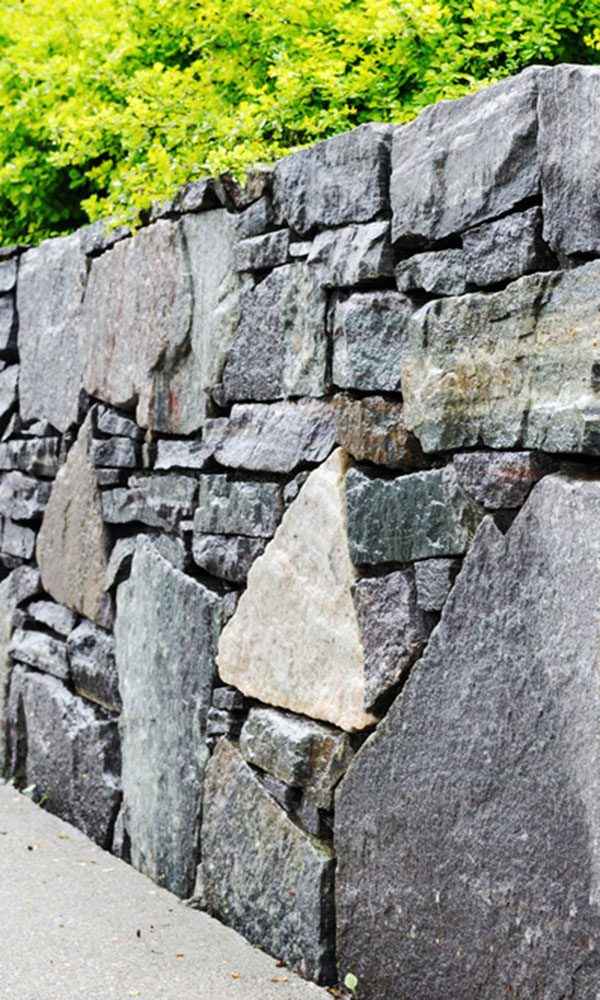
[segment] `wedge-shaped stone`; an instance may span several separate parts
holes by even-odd
[[[114,653],[114,640],[111,634],[88,621],[82,621],[77,628],[72,631],[68,638],[67,645],[70,667],[74,685],[78,693],[110,711],[117,712],[122,708]]]
[[[39,631],[18,629],[13,634],[9,652],[15,660],[64,680],[69,679],[69,667],[65,642]]]
[[[401,293],[389,291],[359,292],[349,296],[340,296],[335,302],[333,314],[333,345],[332,380],[338,387],[380,391],[399,391],[404,357],[409,349],[409,323],[415,307],[410,299]]]
[[[221,619],[221,602],[218,596],[172,566],[147,539],[140,539],[134,554],[130,578],[117,591],[116,658],[122,704],[121,731],[126,828],[131,842],[132,863],[160,884],[183,896],[191,895],[198,858],[198,828],[204,770],[209,754],[203,738],[215,674],[214,662]]]
[[[584,475],[580,478],[549,476],[539,483],[504,537],[489,518],[479,531],[425,654],[385,720],[353,761],[337,793],[336,808],[338,950],[341,977],[350,970],[359,978],[363,1000],[401,995],[416,1000],[467,1000],[505,996],[595,997],[600,987],[600,957],[593,943],[600,937],[600,699],[597,669],[599,650],[597,610],[600,597],[600,480]]]
[[[392,247],[390,240],[390,225],[387,220],[363,225],[354,225],[330,231],[319,233],[313,242],[308,257],[308,264],[314,268],[323,287],[348,287],[392,277],[394,272]]]
[[[352,131],[321,142],[310,148],[288,156],[279,161],[275,169],[275,195],[284,217],[292,228],[301,235],[307,234],[317,227],[339,226],[351,222],[367,222],[388,209],[388,191],[391,127],[379,124],[365,124]]]
[[[223,384],[225,397],[227,401],[246,400],[266,401],[305,395],[320,395],[325,391],[326,357],[325,313],[327,297],[320,286],[315,271],[304,264],[289,264],[276,269],[255,288],[247,288],[242,295],[240,324],[224,372]]]
[[[460,555],[466,551],[485,511],[459,485],[456,472],[451,465],[446,468],[416,473],[391,479],[373,478],[356,469],[350,470],[347,477],[348,529],[349,550],[354,563],[376,565],[380,563],[404,562],[431,557]]]
[[[17,295],[20,361],[19,388],[21,415],[23,419],[45,419],[63,433],[78,420],[83,376],[83,367],[78,344],[80,316],[86,277],[85,257],[81,249],[78,233],[71,236],[52,239],[25,253],[20,259]],[[117,292],[117,282],[111,294]]]
[[[222,633],[219,649],[219,673],[222,679],[261,701],[329,722],[348,730],[365,728],[374,720],[364,709],[364,656],[351,591],[357,575],[350,558],[346,533],[345,498],[346,457],[339,449],[311,475],[287,511],[272,541],[250,569],[247,589],[241,598],[236,612]]]
[[[598,253],[600,249],[600,202],[598,196],[600,180],[597,152],[600,135],[600,67],[567,65],[555,67],[540,80],[539,115],[539,142],[544,212],[544,236],[554,251],[568,255]]]
[[[101,624],[107,613],[107,599],[104,587],[104,581],[107,565],[107,534],[103,523],[100,493],[97,486],[94,467],[89,457],[91,438],[91,421],[88,417],[52,487],[37,541],[37,558],[45,590],[58,602]]]
[[[256,944],[306,976],[319,982],[331,983],[336,979],[333,946],[334,904],[333,893],[334,854],[330,847],[305,834],[264,788],[260,780],[231,743],[222,740],[207,769],[204,793],[202,825],[202,878],[207,909]]]
[[[42,803],[46,809],[76,826],[105,849],[111,846],[112,831],[120,800],[119,770],[120,766],[117,725],[99,710],[73,695],[63,683],[54,677],[15,667],[11,684],[10,705],[11,771],[19,786],[34,786],[33,799]]]
[[[209,402],[208,391],[219,379],[223,362],[236,330],[238,281],[233,256],[236,239],[231,219],[226,211],[218,210],[188,217],[180,222],[161,220],[146,228],[133,238],[124,240],[92,262],[83,310],[82,346],[85,356],[85,387],[89,393],[116,406],[136,406],[136,423],[161,431],[188,433],[202,426]]]
[[[572,271],[530,275],[489,296],[480,293],[432,302],[413,316],[410,347],[403,360],[402,377],[406,426],[417,435],[425,452],[482,444],[495,448],[536,448],[552,452],[600,451],[600,316],[597,305],[600,262],[594,261]]]
[[[454,101],[444,101],[426,108],[415,121],[394,131],[392,161],[391,196],[393,214],[392,239],[404,246],[423,246],[462,231],[473,225],[505,213],[524,200],[537,195],[540,181],[536,141],[538,82],[546,71],[536,66],[473,95]]]
[[[339,393],[333,400],[337,441],[354,459],[410,471],[427,466],[427,461],[415,436],[407,430],[404,421],[402,404],[377,396],[369,396],[357,400]]]

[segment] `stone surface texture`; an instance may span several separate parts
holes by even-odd
[[[356,460],[408,471],[412,471],[427,465],[427,461],[416,438],[405,428],[402,404],[377,396],[368,396],[357,400],[339,393],[334,399],[334,407],[337,442]]]
[[[523,504],[534,484],[545,475],[556,469],[556,463],[551,457],[543,455],[538,452],[497,452],[471,452],[455,455],[453,462],[459,484],[478,502],[489,509],[516,508]]]
[[[526,274],[551,269],[551,256],[542,239],[542,212],[537,206],[524,212],[510,214],[496,221],[486,223],[465,232],[462,239],[468,282],[481,287],[487,287],[512,281]]]
[[[340,297],[335,303],[333,315],[333,344],[332,377],[334,384],[342,388],[381,391],[400,391],[404,357],[408,353],[410,320],[415,308],[412,301],[401,293],[389,291],[371,291]]]
[[[467,291],[467,271],[465,255],[461,249],[449,249],[432,252],[425,252],[400,261],[395,268],[396,283],[399,290],[405,292],[417,290],[436,296],[461,295]]]
[[[393,277],[393,253],[390,241],[390,225],[386,220],[362,225],[347,226],[340,230],[325,231],[318,234],[314,240],[306,262],[315,270],[320,284],[324,287],[347,287],[369,283]]]

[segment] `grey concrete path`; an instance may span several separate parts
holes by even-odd
[[[76,829],[48,814],[9,787],[0,785],[0,997],[15,1000],[102,1000],[137,997],[147,1000],[310,1000],[331,1000],[330,994],[278,967],[275,960],[249,945],[243,938],[205,915],[192,910],[127,865],[98,848]]]

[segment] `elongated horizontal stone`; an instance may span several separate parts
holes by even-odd
[[[16,440],[0,443],[0,470],[16,470],[47,478],[53,478],[58,470],[59,466],[60,446],[58,438],[46,438],[44,439]]]
[[[340,394],[335,396],[333,403],[334,407],[337,441],[354,459],[410,471],[427,466],[427,461],[415,436],[407,430],[404,421],[402,404],[377,396],[369,396],[359,400]]]
[[[394,242],[407,247],[425,246],[506,212],[524,200],[537,195],[540,181],[536,140],[538,85],[546,70],[535,67],[460,100],[440,102],[425,109],[414,122],[394,130],[392,160],[391,199],[393,214],[392,233]]]
[[[269,404],[238,404],[233,406],[230,417],[225,421],[218,421],[214,451],[214,458],[222,465],[237,469],[272,472],[289,472],[303,462],[319,462],[325,459],[335,444],[335,417],[330,402],[308,399],[294,403],[286,401]],[[211,445],[213,436],[209,427],[206,436],[207,445]]]
[[[119,436],[129,438],[135,441],[141,441],[144,435],[143,429],[137,426],[134,420],[121,414],[110,408],[101,406],[96,406],[94,414],[94,422],[95,430],[103,434],[110,436]]]
[[[290,233],[288,229],[265,234],[240,241],[236,247],[235,256],[237,271],[266,270],[287,263],[289,253]]]
[[[200,470],[204,468],[212,457],[212,450],[205,445],[204,441],[194,441],[160,439],[157,443],[157,448],[154,466],[155,470],[187,469]],[[215,423],[214,420],[207,423]]]
[[[465,254],[460,249],[447,249],[418,254],[400,262],[396,266],[395,271],[396,283],[399,290],[404,292],[418,290],[437,296],[458,295],[464,294],[467,287],[467,276]]]
[[[372,478],[357,469],[351,469],[347,476],[348,542],[351,557],[355,564],[370,564],[402,562],[431,557],[460,555],[466,551],[483,515],[483,510],[459,485],[454,467],[415,473],[391,479]]]
[[[190,517],[193,511],[197,489],[197,481],[185,475],[168,474],[161,476],[131,476],[127,488],[108,489],[102,493],[102,508],[104,520],[110,523],[123,524],[138,522],[169,531],[177,529],[183,518]]]
[[[332,372],[333,381],[338,387],[380,391],[399,391],[404,358],[409,349],[409,321],[415,309],[410,299],[402,294],[390,291],[360,292],[338,298],[335,304],[333,316],[333,349]]]
[[[63,433],[78,420],[80,409],[80,393],[83,386],[83,366],[79,350],[79,327],[82,301],[86,278],[85,256],[80,246],[79,233],[71,236],[52,239],[25,253],[20,259],[17,304],[19,316],[19,345],[20,361],[19,390],[21,415],[25,420],[38,418],[47,420]]]
[[[264,789],[259,779],[230,742],[223,741],[219,745],[207,769],[203,805],[202,828],[202,878],[208,911],[299,972],[321,982],[334,982],[335,974],[331,934],[334,916],[333,886],[334,856],[330,847],[306,835]]]
[[[12,471],[0,476],[0,514],[11,517],[17,520],[29,520],[43,513],[50,494],[50,485],[18,471]]]
[[[535,486],[522,511],[503,537],[489,518],[479,531],[425,654],[375,735],[363,746],[343,780],[336,797],[336,902],[340,975],[353,971],[365,1000],[403,995],[414,1000],[470,1000],[475,997],[595,995],[600,985],[600,963],[592,943],[600,936],[598,843],[589,831],[598,829],[600,794],[597,600],[600,594],[600,482],[577,476],[550,476]]]
[[[113,437],[108,439],[98,440],[92,440],[90,448],[90,457],[95,466],[118,468],[135,468],[140,465],[141,457],[139,448],[134,441],[128,438]]]
[[[69,678],[69,668],[66,644],[60,640],[38,631],[17,629],[13,635],[10,647],[10,654],[16,660],[44,672],[65,680]]]
[[[281,518],[283,511],[282,487],[277,483],[259,482],[249,482],[231,479],[226,475],[206,475],[201,478],[198,505],[194,519],[194,532],[201,534],[242,535],[251,537],[268,538],[272,536]]]
[[[148,540],[140,539],[133,559],[131,577],[117,589],[116,658],[123,709],[121,728],[126,828],[130,838],[132,863],[159,883],[184,896],[191,895],[198,858],[198,828],[204,770],[208,757],[204,734],[215,674],[214,660],[221,621],[221,602],[218,596],[173,567]]]
[[[306,395],[320,395],[325,391],[326,359],[325,313],[326,297],[318,282],[315,271],[304,264],[294,263],[277,268],[254,288],[246,289],[242,295],[240,323],[224,370],[223,387],[226,401],[247,400],[264,401]]]
[[[534,207],[524,212],[515,213],[490,223],[486,223],[465,232],[462,239],[468,280],[473,284],[482,287],[509,282],[527,274],[551,269],[552,257],[542,239],[542,214],[539,208]]]
[[[459,484],[478,502],[490,509],[513,508],[520,506],[526,499],[534,484],[544,476],[556,470],[556,462],[551,458],[536,452],[469,452],[464,454],[455,455],[453,462]]]
[[[100,711],[73,695],[63,683],[56,678],[15,667],[11,686],[10,705],[11,759],[12,772],[24,786],[34,786],[33,797],[48,810],[74,825],[107,850],[111,845],[112,829],[121,799],[119,777],[120,762],[117,725]]]
[[[410,350],[403,359],[402,380],[406,426],[416,434],[426,452],[483,444],[495,448],[537,448],[551,452],[597,452],[600,448],[600,413],[597,368],[599,364],[600,318],[597,308],[597,289],[600,278],[600,262],[594,261],[574,270],[527,276],[494,294],[474,294],[429,304],[413,316]]]
[[[68,608],[55,602],[46,600],[37,600],[28,604],[26,610],[28,618],[37,623],[48,628],[64,637],[74,628],[78,617]]]
[[[77,692],[86,698],[113,712],[120,712],[121,704],[114,650],[114,638],[110,633],[96,626],[91,622],[84,620],[70,634],[67,641],[67,647],[73,683]]]
[[[193,541],[192,552],[194,561],[200,568],[213,575],[234,583],[243,583],[254,560],[263,552],[266,545],[266,539],[232,535],[220,535],[195,533]]]
[[[307,234],[317,227],[338,226],[351,222],[366,222],[387,211],[391,129],[388,125],[366,124],[352,131],[316,144],[310,148],[288,156],[278,162],[275,169],[275,196],[279,203],[284,217],[292,228],[301,235]]]
[[[349,287],[392,277],[394,272],[393,255],[390,239],[390,224],[386,220],[362,225],[354,225],[320,233],[315,237],[307,261],[316,271],[320,284],[326,287]]]

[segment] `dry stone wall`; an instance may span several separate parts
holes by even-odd
[[[600,992],[600,714],[598,622],[600,591],[600,70],[585,67],[532,68],[469,98],[435,105],[407,126],[365,125],[251,174],[243,190],[226,179],[195,181],[172,202],[155,206],[138,234],[97,224],[68,237],[0,251],[0,765],[7,778],[158,882],[207,910],[304,975],[326,985],[357,975],[361,1000],[496,1000],[500,997],[589,1000]]]

